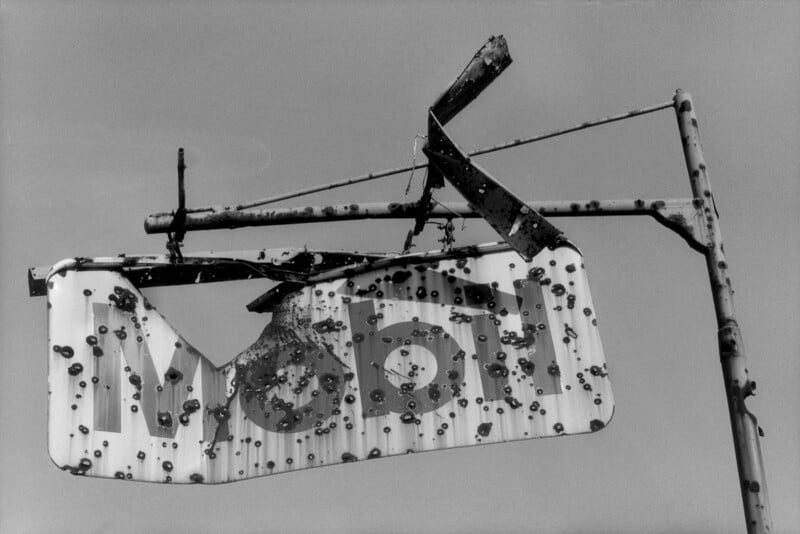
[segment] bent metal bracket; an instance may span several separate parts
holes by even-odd
[[[28,271],[31,296],[47,295],[49,326],[49,451],[56,465],[76,475],[163,482],[221,483],[314,467],[452,447],[598,431],[611,421],[614,405],[583,258],[579,250],[548,220],[557,216],[648,215],[681,236],[696,251],[705,255],[719,331],[719,347],[748,532],[769,532],[771,521],[756,420],[744,403],[756,388],[749,378],[721,238],[718,215],[699,141],[697,120],[690,95],[680,90],[669,102],[470,152],[460,149],[443,127],[512,63],[504,37],[491,37],[428,111],[427,164],[379,172],[225,208],[185,208],[183,152],[179,151],[179,209],[146,217],[146,232],[168,234],[168,255],[73,258]],[[567,201],[522,201],[471,159],[476,156],[666,109],[675,110],[692,190],[692,198]],[[369,218],[413,218],[405,250],[431,219],[446,219],[443,250],[415,254],[359,253],[288,248],[218,253],[184,253],[180,243],[188,231]],[[271,312],[271,318],[258,339],[227,364],[217,368],[185,339],[143,298],[141,287],[264,278],[278,283],[246,305],[250,312]],[[265,209],[265,204],[417,169],[427,168],[427,177],[418,202]],[[498,244],[451,248],[453,217],[483,217],[503,239]],[[462,194],[466,203],[440,203],[432,195],[448,182]]]
[[[290,249],[192,255],[179,250],[186,222],[183,188],[183,158],[179,162],[180,203],[169,226],[171,253],[161,256],[64,260],[44,272],[31,271],[32,290],[47,294],[49,304],[50,364],[49,451],[55,463],[70,473],[130,480],[220,483],[313,467],[437,449],[597,431],[610,422],[614,405],[583,260],[579,251],[551,224],[474,163],[455,144],[442,127],[493,81],[511,61],[504,38],[491,38],[429,111],[430,128],[425,152],[433,164],[414,216],[423,224],[433,206],[430,189],[444,186],[444,177],[498,231],[504,243],[415,254],[366,254]],[[271,319],[258,339],[227,364],[217,368],[174,329],[140,292],[142,287],[260,277],[280,282],[247,306],[252,312],[271,312]]]

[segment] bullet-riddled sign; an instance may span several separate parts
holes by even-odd
[[[54,271],[48,279],[49,319],[49,451],[56,465],[75,474],[143,481],[219,483],[308,468],[453,447],[590,432],[604,428],[613,415],[613,400],[582,256],[571,245],[542,250],[528,263],[508,248],[494,246],[445,255],[431,262],[404,256],[358,273],[274,292],[271,318],[259,338],[228,364],[217,368],[173,328],[118,269],[84,269],[76,262]]]

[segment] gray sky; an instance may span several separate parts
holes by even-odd
[[[739,318],[758,395],[748,403],[767,435],[762,441],[776,532],[798,532],[800,490],[800,359],[797,214],[800,134],[800,3],[496,3],[16,2],[2,1],[0,11],[0,122],[0,220],[3,366],[0,376],[0,532],[377,532],[530,532],[727,532],[742,529],[743,516],[717,349],[712,305],[703,259],[650,218],[557,220],[584,252],[616,400],[615,420],[600,433],[462,449],[330,467],[212,487],[178,487],[71,477],[52,466],[47,453],[46,301],[27,297],[26,268],[70,257],[163,251],[163,237],[143,234],[144,215],[176,207],[176,147],[186,147],[189,205],[234,203],[410,163],[414,134],[424,133],[427,108],[490,34],[504,34],[515,62],[491,88],[447,127],[467,150],[669,100],[679,87],[692,92],[722,225]],[[480,158],[480,164],[524,198],[549,199],[690,197],[675,117],[668,111]],[[165,289],[148,293],[179,332],[219,365],[256,339],[266,318],[245,313],[244,305],[264,290],[262,281]],[[189,234],[186,250],[216,250],[307,245],[312,248],[399,250],[410,222],[369,222]],[[417,199],[420,174],[410,197],[403,197],[408,175],[285,204]],[[486,223],[474,220],[457,237],[457,245],[496,240]],[[418,250],[437,248],[437,232],[428,232]],[[440,199],[458,199],[451,187]]]

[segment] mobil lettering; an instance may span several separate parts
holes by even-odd
[[[517,369],[535,386],[537,395],[555,395],[563,393],[543,293],[543,286],[529,278],[513,280],[514,295],[500,290],[495,286],[461,280],[461,284],[439,284],[442,294],[399,284],[371,284],[362,290],[345,283],[330,296],[345,303],[346,321],[328,317],[309,326],[307,316],[282,317],[279,309],[258,343],[248,350],[256,355],[237,371],[240,404],[249,421],[271,432],[299,432],[321,427],[323,422],[341,412],[341,402],[348,406],[360,401],[361,416],[366,419],[396,413],[409,422],[452,401],[466,402],[462,386],[485,402],[511,402],[510,369]],[[408,292],[414,292],[414,310],[444,324],[438,324],[415,317],[399,321],[395,304],[407,302]],[[501,328],[509,314],[518,317],[519,331]],[[477,366],[478,371],[476,384],[469,383],[467,367]],[[316,341],[303,333],[311,329]],[[477,310],[473,315],[455,310]],[[308,288],[307,292],[321,293],[320,289]],[[365,298],[372,294],[381,298]]]

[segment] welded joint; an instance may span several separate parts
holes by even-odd
[[[707,253],[713,246],[712,232],[713,216],[711,212],[711,208],[703,198],[695,198],[681,202],[654,201],[651,206],[653,217],[664,226],[675,232],[685,239],[691,248],[703,254]]]

